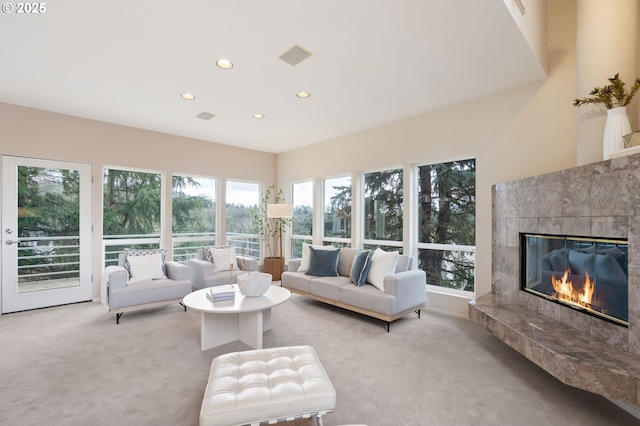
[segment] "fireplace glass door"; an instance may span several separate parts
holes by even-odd
[[[584,238],[561,236],[522,234],[521,239],[522,262],[521,266],[523,290],[567,306],[618,324],[628,325],[628,245],[626,241],[610,239]]]

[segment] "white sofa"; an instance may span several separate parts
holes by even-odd
[[[384,292],[370,284],[356,286],[350,277],[354,258],[360,250],[352,248],[342,248],[339,253],[337,269],[338,276],[326,276],[320,277],[297,271],[303,259],[293,259],[289,261],[288,271],[283,273],[281,280],[282,286],[287,288],[291,291],[320,301],[382,320],[386,322],[388,332],[390,323],[414,311],[420,316],[420,311],[426,304],[426,275],[424,271],[418,268],[414,257],[406,255],[400,255],[394,273],[384,277]]]

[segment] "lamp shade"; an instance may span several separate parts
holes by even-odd
[[[292,218],[293,214],[293,206],[290,204],[267,204],[267,218]]]

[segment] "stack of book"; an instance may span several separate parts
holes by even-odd
[[[235,291],[218,292],[216,293],[213,292],[212,289],[208,289],[210,290],[206,293],[208,298],[214,302],[232,300],[236,299],[235,298]]]

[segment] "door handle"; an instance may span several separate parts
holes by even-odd
[[[16,240],[6,240],[5,243],[7,245],[15,244],[19,242]]]

